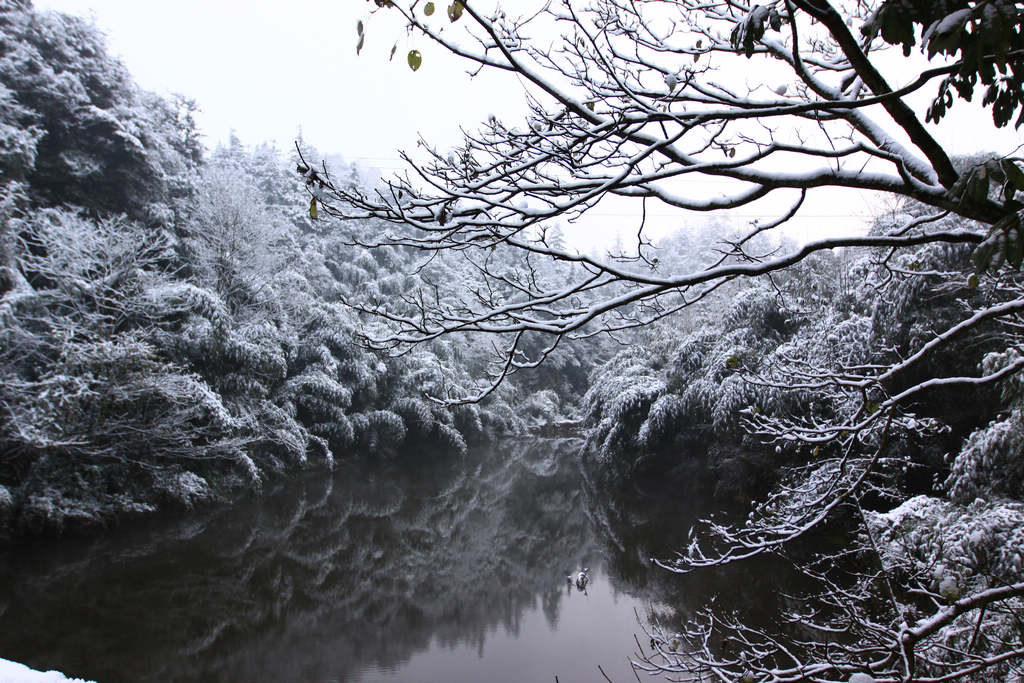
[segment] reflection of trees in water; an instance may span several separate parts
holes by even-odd
[[[682,630],[684,622],[695,617],[699,611],[713,606],[720,613],[742,613],[748,624],[770,627],[786,598],[779,588],[798,594],[807,584],[780,558],[764,557],[713,569],[681,575],[658,566],[654,560],[671,560],[686,547],[691,527],[710,514],[723,518],[736,517],[746,511],[735,509],[708,509],[714,484],[707,476],[660,481],[645,488],[635,483],[609,487],[585,465],[581,470],[585,506],[607,559],[609,579],[617,590],[642,598],[654,606],[644,618],[647,629],[655,627],[669,634]]]
[[[47,668],[58,668],[104,681],[199,679],[305,680],[349,675],[369,665],[394,668],[431,643],[483,645],[489,631],[500,626],[517,633],[524,612],[539,602],[550,623],[557,623],[566,573],[594,550],[572,443],[525,442],[505,445],[500,453],[473,454],[457,462],[382,472],[353,467],[330,479],[312,476],[254,501],[157,531],[154,524],[94,542],[70,542],[58,549],[12,556],[6,563],[0,595],[5,622],[22,626],[2,629],[0,654]]]
[[[556,626],[566,592],[565,574],[584,563],[598,568],[603,557],[613,589],[661,604],[658,617],[670,632],[715,594],[720,604],[771,609],[776,574],[744,563],[731,572],[704,572],[683,577],[652,567],[649,557],[668,557],[683,544],[692,521],[705,513],[700,485],[690,491],[677,487],[657,495],[635,490],[612,492],[591,482],[577,463],[575,442],[527,441],[429,467],[408,465],[388,471],[352,466],[331,477],[309,476],[254,501],[171,524],[146,524],[96,541],[69,541],[56,548],[20,553],[0,561],[0,611],[5,623],[20,627],[0,629],[0,654],[42,668],[56,668],[109,683],[121,680],[323,680],[350,676],[367,667],[396,668],[431,644],[483,646],[488,634],[499,627],[517,634],[524,614],[539,606],[549,623]]]

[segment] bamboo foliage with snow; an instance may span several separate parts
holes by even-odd
[[[313,197],[329,213],[348,218],[378,217],[389,226],[370,243],[411,246],[429,252],[457,252],[479,272],[477,285],[449,290],[426,286],[404,298],[412,313],[381,302],[352,304],[384,323],[365,336],[371,347],[394,349],[462,331],[501,334],[493,381],[537,362],[520,354],[521,333],[535,331],[556,339],[643,326],[698,302],[730,280],[771,274],[793,266],[814,253],[839,247],[874,247],[896,251],[934,242],[982,244],[995,224],[1004,232],[1019,222],[1020,203],[1013,198],[1024,175],[1011,158],[959,171],[908,102],[910,96],[941,82],[946,98],[946,77],[975,68],[985,83],[987,69],[1018,63],[1018,49],[987,55],[977,67],[949,38],[972,27],[986,40],[1007,37],[963,14],[937,17],[927,28],[929,56],[941,53],[948,63],[898,75],[903,86],[890,85],[882,73],[892,15],[887,3],[773,2],[762,6],[732,1],[712,4],[683,0],[636,3],[603,0],[589,3],[551,2],[532,15],[514,16],[477,2],[464,3],[466,33],[442,31],[417,12],[416,4],[390,3],[383,12],[399,13],[413,32],[468,60],[474,69],[508,71],[521,77],[531,107],[526,123],[518,126],[494,117],[465,136],[462,146],[447,153],[424,142],[426,161],[405,157],[410,170],[367,191],[334,181],[306,159],[301,166]],[[827,187],[877,191],[917,201],[933,211],[877,234],[830,237],[767,256],[750,248],[751,238],[777,229],[798,216],[808,194]],[[694,271],[672,272],[660,267],[644,231],[647,211],[711,212],[748,207],[769,196],[788,197],[787,207],[754,223],[747,235],[730,240],[717,261]],[[580,221],[607,197],[635,203],[636,243],[632,254],[605,258],[576,252],[548,239],[552,219]],[[500,247],[573,265],[573,278],[554,284],[494,269],[490,250]],[[1021,16],[1013,3],[985,2],[993,11],[1007,13],[1009,40]],[[936,217],[951,214],[978,222],[967,225],[936,225]],[[1005,188],[1007,201],[989,195],[990,184]],[[927,117],[938,121],[942,112],[933,103]],[[497,285],[513,290],[504,296],[493,296]]]
[[[851,546],[798,564],[821,588],[789,616],[804,630],[803,639],[785,641],[712,611],[679,637],[655,634],[640,667],[662,672],[698,672],[719,680],[945,680],[1011,671],[1019,657],[1021,572],[1002,574],[981,567],[953,594],[925,580],[950,540],[934,534],[930,546],[887,555],[886,545],[899,545],[862,506],[864,499],[899,501],[899,479],[908,462],[899,444],[933,436],[945,426],[916,412],[936,391],[1009,391],[1013,414],[977,431],[954,464],[947,486],[962,493],[991,489],[1017,441],[1007,433],[1019,415],[1021,297],[1019,272],[1024,255],[1022,160],[1011,155],[956,163],[932,134],[956,99],[982,93],[996,127],[1020,123],[1024,6],[1005,0],[954,0],[949,2],[785,0],[756,4],[740,0],[554,1],[530,10],[467,0],[443,28],[420,12],[417,2],[377,3],[380,17],[397,17],[411,33],[465,59],[474,71],[510,72],[523,84],[530,110],[523,124],[490,117],[450,152],[421,142],[422,154],[405,156],[407,171],[368,189],[337,183],[310,158],[299,163],[315,205],[337,218],[381,220],[382,230],[359,243],[372,247],[401,246],[422,251],[424,262],[444,254],[467,262],[475,282],[429,283],[395,298],[345,302],[378,323],[362,336],[366,346],[395,353],[456,333],[494,335],[495,362],[478,388],[433,398],[447,404],[479,401],[514,372],[536,367],[563,342],[657,326],[698,303],[734,293],[745,322],[717,325],[723,336],[684,339],[701,357],[678,359],[698,381],[672,386],[642,358],[614,358],[590,393],[592,440],[606,458],[661,439],[689,415],[703,415],[713,431],[741,426],[759,442],[805,459],[741,525],[712,521],[668,569],[684,571],[782,551],[840,516],[854,514],[864,535]],[[800,218],[808,197],[829,188],[881,192],[906,209],[865,234],[840,235],[763,250],[764,239]],[[841,288],[867,291],[858,306],[829,309],[826,315],[758,318],[759,294],[736,283],[759,278],[782,299],[786,274],[840,249],[856,259]],[[738,209],[765,213],[741,235],[722,234],[712,258],[690,259],[688,268],[661,261],[646,229],[648,212],[688,217]],[[632,247],[604,257],[572,250],[550,237],[556,221],[584,222],[608,201],[633,205]],[[934,326],[906,327],[897,315],[923,292],[948,300]],[[862,574],[839,580],[827,567],[847,557],[862,563]],[[893,47],[910,55],[918,39],[929,64],[890,61]],[[559,262],[570,275],[550,280],[535,276],[542,261]],[[954,349],[970,349],[951,371],[940,364]],[[547,341],[526,354],[521,345],[528,334]],[[875,334],[887,319],[894,333]]]

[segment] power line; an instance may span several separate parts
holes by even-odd
[[[862,220],[872,217],[867,216],[844,214],[798,214],[790,221],[806,219]],[[628,218],[641,218],[640,213],[617,213],[587,212],[583,215],[591,217]],[[688,215],[700,213],[708,214],[713,212],[686,211],[681,209],[682,213],[646,214],[646,218],[682,218]],[[766,218],[769,212],[759,213],[736,213],[726,210],[721,210],[724,216],[739,218]]]

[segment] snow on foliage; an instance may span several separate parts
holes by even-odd
[[[148,304],[155,315],[165,318],[188,314],[199,316],[215,326],[224,327],[229,323],[230,317],[222,299],[215,293],[191,283],[179,281],[169,281],[148,289],[145,295]]]
[[[374,410],[359,414],[353,417],[353,425],[356,439],[362,448],[376,456],[393,456],[397,451],[404,441],[407,433],[406,425],[401,416],[389,410]]]
[[[1021,499],[1024,495],[1024,462],[1021,457],[1024,447],[1024,407],[1021,378],[1015,375],[1003,383],[1001,397],[1006,411],[969,435],[954,456],[944,485],[951,499],[965,505],[977,498],[1006,497]],[[981,363],[982,373],[992,374],[1010,366],[1021,359],[1021,352],[1015,347],[1004,351],[987,353]]]
[[[637,432],[637,441],[643,448],[649,448],[668,441],[672,438],[674,431],[685,413],[685,403],[681,397],[671,392],[658,397],[651,406],[647,416]]]
[[[379,449],[389,457],[406,448],[465,453],[467,440],[526,428],[521,398],[531,395],[536,419],[562,411],[545,384],[499,391],[480,405],[448,409],[424,397],[472,386],[471,375],[488,371],[493,349],[479,338],[443,341],[396,358],[365,348],[357,333],[371,329],[352,303],[408,294],[413,272],[423,272],[438,283],[463,282],[471,265],[457,258],[424,259],[421,251],[404,247],[369,250],[350,246],[380,236],[383,225],[375,220],[336,224],[314,219],[294,163],[271,146],[246,147],[236,137],[204,158],[194,120],[196,104],[180,98],[172,102],[137,88],[122,65],[106,54],[101,33],[80,19],[33,11],[29,2],[0,7],[0,402],[0,436],[10,460],[0,484],[10,497],[9,514],[0,515],[0,536],[9,526],[57,531],[167,504],[194,506],[300,467],[331,465],[335,458]],[[335,164],[331,174],[359,184],[357,172]]]
[[[350,387],[343,385],[323,371],[312,370],[287,380],[281,390],[280,396],[288,400],[311,408],[317,405],[333,407],[341,411],[351,405],[353,392]]]
[[[14,120],[23,131],[6,142],[2,177],[16,180],[32,176],[30,191],[36,201],[49,205],[69,203],[108,213],[125,213],[140,220],[175,200],[181,191],[181,177],[201,153],[193,130],[184,129],[176,114],[174,104],[138,89],[121,63],[107,54],[102,33],[85,20],[53,12],[35,12],[28,3],[5,4],[0,12],[0,32],[4,46],[0,59],[0,81],[3,85],[0,124]]]
[[[621,352],[595,371],[596,380],[584,398],[584,404],[589,406],[588,422],[594,426],[589,436],[590,442],[596,445],[599,458],[607,463],[626,455],[634,444],[637,430],[647,416],[651,405],[666,391],[665,381],[648,367],[646,353],[634,352]]]
[[[28,170],[34,168],[37,151],[37,144],[45,133],[38,125],[32,124],[26,126],[22,122],[30,119],[30,109],[17,103],[17,94],[0,81],[0,168],[4,171],[3,175],[11,180],[21,180]]]
[[[950,576],[957,584],[960,597],[979,587],[1019,582],[1024,576],[1024,503],[1002,499],[976,500],[967,505],[961,505],[922,495],[911,498],[887,513],[868,513],[869,526],[883,550],[883,558],[892,566],[903,567],[926,582],[928,588],[937,594],[943,580]]]
[[[1014,407],[1006,417],[995,420],[972,433],[953,460],[950,473],[945,483],[951,498],[957,502],[966,504],[980,497],[1009,496],[1018,499],[1024,497],[1024,412],[1020,405]]]
[[[465,438],[453,424],[455,416],[449,410],[420,398],[399,398],[392,402],[391,409],[401,417],[407,429],[410,442],[426,445],[463,456],[467,449]]]
[[[450,414],[419,399],[402,409],[422,411],[421,419],[383,409],[405,394],[421,391],[415,364],[387,363],[353,343],[351,312],[320,297],[318,287],[297,270],[271,278],[269,273],[287,258],[300,263],[311,258],[298,241],[284,238],[292,229],[288,213],[302,214],[303,204],[264,205],[250,177],[241,205],[224,184],[224,177],[245,179],[250,158],[244,150],[234,149],[231,168],[198,189],[216,195],[197,209],[180,232],[205,235],[178,242],[170,234],[120,219],[92,220],[62,208],[41,210],[17,217],[14,262],[26,285],[4,293],[1,303],[0,397],[9,408],[0,421],[8,451],[28,464],[29,478],[0,482],[12,498],[2,522],[33,534],[99,523],[111,516],[151,511],[164,504],[192,507],[236,488],[259,487],[268,476],[313,463],[332,465],[336,454],[379,449],[390,456],[407,444],[406,419],[414,422],[418,440],[461,453],[467,447]],[[484,426],[478,411],[467,410],[460,424],[478,435]],[[434,374],[439,385],[449,380],[434,360],[417,366]],[[102,480],[109,475],[130,483],[108,494]],[[272,227],[273,243],[260,245]]]
[[[173,474],[157,486],[165,492],[165,493],[185,507],[190,508],[213,497],[208,483],[204,478],[190,471],[186,471]]]
[[[737,329],[746,328],[759,337],[777,336],[784,333],[787,321],[780,294],[767,287],[754,285],[742,289],[732,297],[730,303],[723,316],[723,324],[726,329]]]
[[[546,424],[562,413],[560,406],[560,397],[552,390],[548,389],[531,393],[520,403],[520,409],[530,423],[536,426],[540,426]]]
[[[664,383],[650,366],[650,357],[642,349],[632,349],[618,354],[598,368],[595,372],[595,379],[584,398],[584,404],[589,407],[588,420],[592,423],[598,423],[611,416],[622,417],[640,407],[645,395],[653,400],[654,395],[664,390]]]
[[[911,498],[889,513],[868,513],[868,526],[880,550],[884,565],[940,604],[954,604],[984,595],[985,591],[1021,583],[1024,574],[1024,503],[1002,499],[978,500],[964,506],[921,495]],[[1020,616],[1024,601],[1012,597],[976,615],[969,613],[938,630],[924,645],[922,674],[942,671],[944,662],[968,652],[972,658],[995,657],[993,666],[986,671],[986,680],[1009,679],[1013,666],[999,663],[998,655],[1019,643]],[[915,616],[911,606],[909,616]]]

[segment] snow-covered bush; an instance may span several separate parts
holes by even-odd
[[[638,431],[648,414],[651,406],[666,390],[665,381],[649,366],[650,358],[643,352],[638,350],[619,353],[594,371],[595,380],[584,398],[584,404],[588,410],[586,421],[592,428],[588,438],[595,449],[599,460],[603,463],[629,467],[632,461],[642,454],[635,450]]]
[[[467,439],[526,428],[521,408],[504,388],[479,406],[445,409],[422,397],[470,385],[470,373],[487,367],[490,349],[485,342],[444,342],[395,360],[368,350],[355,339],[364,322],[348,304],[408,292],[410,274],[423,267],[439,282],[459,279],[464,264],[444,258],[426,264],[414,249],[350,250],[348,243],[378,234],[381,225],[351,223],[330,229],[309,217],[309,199],[291,165],[271,146],[247,148],[235,137],[203,162],[188,101],[168,102],[137,89],[121,64],[106,55],[100,33],[81,21],[17,4],[0,9],[0,134],[0,203],[0,442],[5,455],[0,484],[12,500],[4,522],[55,530],[166,504],[194,506],[237,488],[258,487],[270,476],[360,452],[391,454],[408,447],[464,453]],[[89,213],[55,205],[67,201],[80,203]]]
[[[202,154],[194,127],[177,116],[176,104],[139,89],[121,63],[107,53],[103,34],[87,20],[54,12],[35,11],[29,3],[4,3],[0,23],[0,84],[0,182],[30,180],[26,188],[36,205],[70,204],[107,214],[125,214],[140,221],[167,214],[167,208],[184,194],[189,170]]]
[[[685,403],[681,397],[673,393],[668,393],[658,397],[651,406],[646,418],[641,425],[637,433],[637,443],[643,448],[648,449],[655,448],[659,445],[670,441],[675,437],[675,432],[685,415]]]
[[[207,480],[191,471],[181,471],[173,474],[157,482],[155,486],[158,490],[162,490],[167,496],[186,508],[191,508],[214,497]]]
[[[376,410],[357,414],[352,417],[355,439],[360,449],[376,457],[391,457],[395,455],[405,440],[407,432],[407,428],[401,416],[389,410]]]
[[[932,497],[921,495],[911,498],[887,513],[868,513],[869,527],[881,549],[883,560],[888,566],[902,570],[924,582],[925,588],[942,595],[941,585],[952,581],[957,588],[957,596],[943,595],[946,599],[956,599],[980,588],[1018,582],[1024,578],[1024,503],[1003,499],[977,500],[967,505],[960,505]]]
[[[560,397],[552,390],[548,389],[530,393],[520,404],[520,409],[531,424],[539,426],[548,423],[561,414]]]
[[[1024,412],[1020,406],[1015,406],[1007,416],[995,420],[972,433],[952,462],[950,473],[945,483],[951,498],[958,503],[966,504],[980,497],[1007,496],[1017,499],[1024,499]]]
[[[887,513],[867,513],[868,527],[880,552],[883,565],[900,584],[928,596],[926,603],[916,603],[910,598],[904,608],[906,618],[916,630],[934,631],[916,646],[921,664],[919,675],[942,672],[950,661],[993,658],[985,675],[986,680],[1008,677],[1013,668],[999,662],[998,655],[1019,644],[1020,615],[1024,609],[1024,601],[1020,597],[1004,599],[986,609],[985,594],[991,590],[1020,584],[1024,578],[1024,504],[1017,501],[980,499],[964,506],[925,496],[915,496]],[[918,624],[926,625],[936,621],[936,628],[924,630]],[[957,611],[944,605],[962,605]]]

